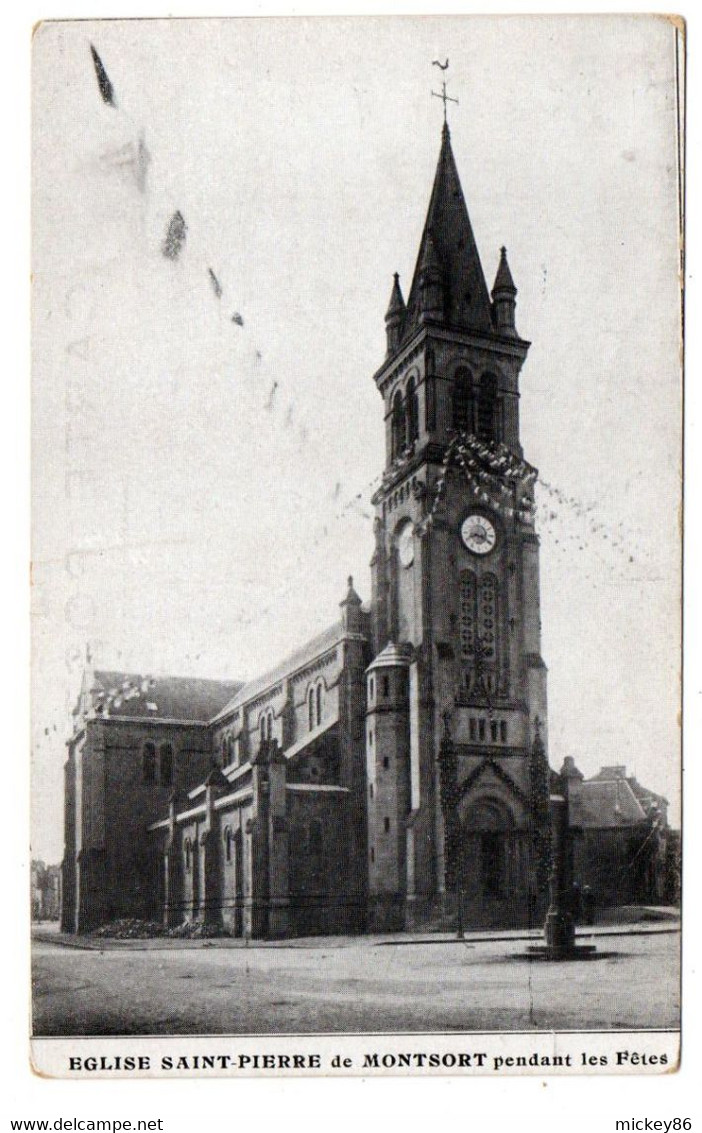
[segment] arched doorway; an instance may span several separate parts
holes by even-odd
[[[504,927],[519,921],[521,906],[528,896],[524,882],[521,839],[512,808],[501,797],[487,794],[468,803],[461,816],[461,850],[460,865],[466,927]]]

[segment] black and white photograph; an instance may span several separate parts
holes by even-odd
[[[681,20],[647,15],[51,20],[35,28],[32,52],[32,559],[31,858],[32,1066],[57,1078],[312,1075],[664,1074],[676,1069],[680,1051],[682,326],[685,44]]]

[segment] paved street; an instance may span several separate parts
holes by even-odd
[[[679,1006],[678,967],[680,937],[676,932],[597,936],[598,959],[555,963],[523,959],[528,942],[522,938],[496,940],[397,942],[386,943],[366,937],[273,946],[227,947],[217,942],[192,942],[189,948],[151,941],[146,948],[123,943],[120,947],[69,948],[43,940],[33,945],[34,1025],[36,1035],[107,1034],[242,1034],[264,1033],[477,1031],[677,1027]]]

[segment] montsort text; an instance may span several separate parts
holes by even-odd
[[[573,1054],[543,1054],[536,1051],[527,1055],[491,1055],[486,1052],[404,1052],[366,1053],[354,1059],[338,1056],[328,1059],[326,1065],[332,1069],[357,1067],[364,1071],[377,1070],[437,1068],[446,1069],[479,1069],[491,1072],[522,1068],[572,1068],[664,1066],[668,1064],[668,1054],[624,1050],[608,1054],[592,1054],[586,1051],[581,1052],[579,1062]],[[105,1072],[146,1071],[153,1069],[168,1071],[236,1070],[246,1072],[261,1070],[310,1070],[323,1068],[322,1056],[318,1054],[200,1054],[164,1055],[158,1060],[145,1056],[71,1056],[68,1060],[69,1071]]]

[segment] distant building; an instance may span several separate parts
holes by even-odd
[[[62,871],[60,865],[47,865],[41,860],[31,860],[31,899],[32,919],[36,921],[53,920],[59,920],[61,901],[61,875]]]

